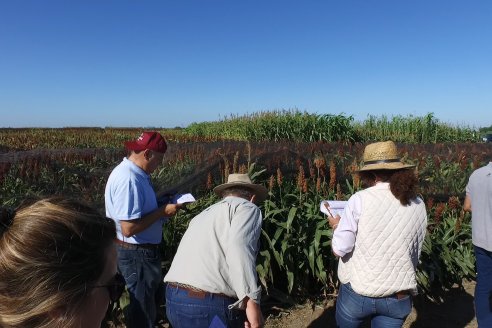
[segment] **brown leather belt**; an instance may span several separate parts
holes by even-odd
[[[194,298],[203,299],[207,296],[218,296],[224,298],[232,299],[234,300],[236,298],[220,293],[213,293],[209,292],[184,284],[173,282],[167,282],[167,286],[181,290],[186,291],[188,295],[188,297]]]
[[[155,249],[159,247],[159,244],[137,244],[127,243],[118,239],[115,239],[115,243],[123,248],[135,250],[140,248],[149,249]]]

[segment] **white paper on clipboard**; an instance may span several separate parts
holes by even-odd
[[[194,202],[195,200],[195,199],[192,194],[188,193],[184,194],[178,194],[174,196],[173,201],[174,204],[180,204]]]
[[[323,200],[320,204],[320,211],[326,215],[330,215],[330,211],[333,216],[339,215],[341,217],[347,203],[347,201],[331,200]],[[329,211],[325,208],[325,203],[327,203],[329,207]]]

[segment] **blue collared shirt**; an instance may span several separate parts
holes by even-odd
[[[149,243],[154,244],[160,244],[162,237],[162,226],[164,218],[153,223],[150,227],[143,231],[130,237],[124,237],[121,232],[120,220],[128,221],[142,218],[142,217],[158,208],[155,192],[151,184],[150,177],[145,171],[125,157],[122,162],[113,170],[109,177],[105,191],[105,200],[106,216],[113,219],[116,224],[117,238],[128,243],[137,244]]]

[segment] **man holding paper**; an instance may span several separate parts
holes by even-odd
[[[264,186],[252,183],[247,174],[230,174],[227,183],[217,186],[214,190],[222,199],[193,218],[181,241],[170,268],[164,280],[167,284],[166,291],[166,306],[167,316],[173,328],[193,328],[226,327],[262,327],[264,322],[260,307],[261,287],[258,282],[256,267],[256,257],[258,252],[262,221],[262,214],[256,204],[261,202],[267,197],[267,190]]]
[[[412,295],[417,294],[416,269],[426,231],[427,215],[423,200],[417,196],[416,190],[418,182],[414,169],[414,165],[402,163],[397,152],[396,145],[391,141],[368,144],[363,154],[364,166],[357,171],[362,180],[369,187],[350,196],[341,215],[328,216],[329,223],[333,230],[332,250],[339,258],[338,275],[341,285],[336,305],[336,316],[337,326],[343,328],[352,328],[361,327],[366,318],[370,318],[372,327],[401,327],[412,308]]]
[[[150,181],[150,175],[161,165],[167,145],[163,137],[157,132],[143,132],[137,140],[125,142],[125,146],[130,152],[129,156],[122,161],[112,172],[108,180],[105,191],[105,198],[106,216],[114,220],[116,224],[117,236],[118,268],[125,280],[130,296],[130,302],[126,318],[127,328],[153,328],[157,313],[156,296],[162,279],[161,260],[159,247],[162,237],[162,227],[166,218],[175,214],[182,204],[166,204],[158,206],[155,192]]]

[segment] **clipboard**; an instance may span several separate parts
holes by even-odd
[[[320,211],[325,214],[332,217],[336,217],[338,215],[341,217],[345,208],[347,201],[329,200],[322,200],[320,204]]]

